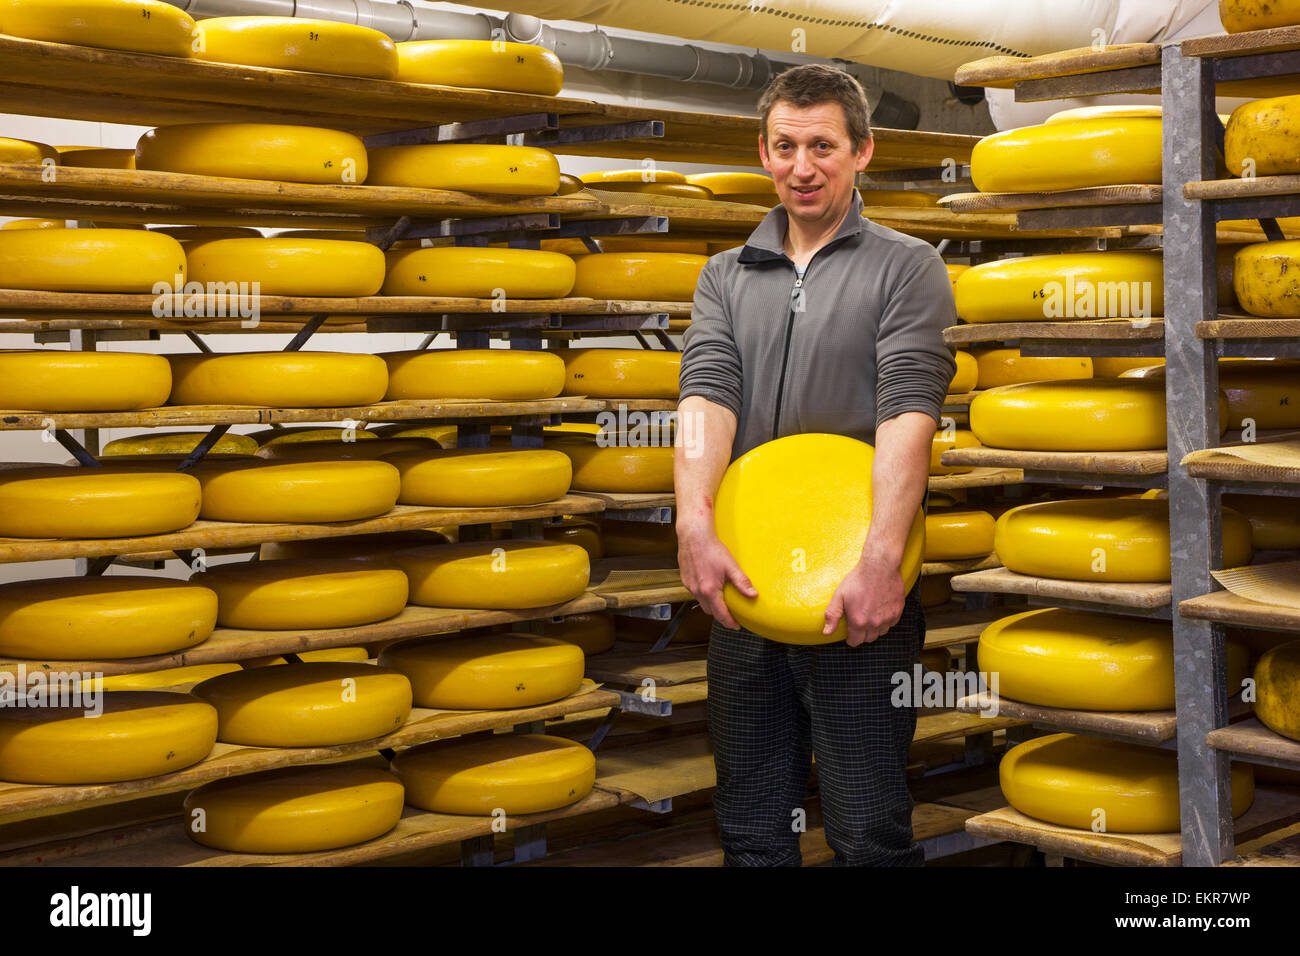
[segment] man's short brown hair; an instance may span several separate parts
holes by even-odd
[[[869,103],[864,90],[856,78],[844,71],[828,65],[812,63],[794,67],[776,76],[765,89],[759,101],[760,127],[764,142],[768,142],[768,118],[771,110],[778,101],[785,101],[798,108],[804,108],[835,101],[841,105],[852,145],[855,151],[872,138]]]

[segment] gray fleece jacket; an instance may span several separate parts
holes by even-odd
[[[686,333],[679,381],[681,399],[696,394],[730,409],[739,419],[731,460],[765,442],[790,434],[823,432],[847,435],[873,444],[877,424],[908,411],[923,412],[938,421],[947,387],[957,367],[941,330],[957,323],[951,285],[942,258],[929,244],[862,219],[862,200],[855,190],[851,209],[833,238],[813,256],[801,281],[783,248],[789,217],[780,204],[771,210],[743,246],[711,257],[702,271],[694,297],[691,326]]]

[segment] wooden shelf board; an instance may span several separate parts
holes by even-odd
[[[1176,733],[1176,718],[1173,710],[1145,712],[1110,712],[1073,710],[1028,704],[999,696],[982,702],[979,696],[971,696],[958,701],[957,709],[964,713],[979,714],[982,703],[994,703],[998,715],[1024,720],[1044,729],[1119,738],[1142,744],[1157,744],[1174,739]]]
[[[1256,850],[1243,854],[1239,854],[1235,859],[1225,862],[1222,866],[1235,867],[1275,867],[1279,866],[1300,867],[1300,834],[1298,834],[1262,847]]]
[[[603,596],[615,596],[632,592],[674,590],[680,587],[680,573],[676,563],[676,553],[633,555],[600,558],[591,562],[589,586],[592,591]],[[646,599],[646,603],[660,603]]]
[[[685,587],[679,584],[650,587],[632,588],[616,591],[600,592],[606,601],[607,609],[614,610],[658,604],[679,603],[685,601],[694,600],[694,595]]]
[[[1300,631],[1300,610],[1279,605],[1270,605],[1244,598],[1225,590],[1181,601],[1178,610],[1183,617],[1205,620],[1244,627],[1273,630],[1291,630]]]
[[[990,624],[1024,608],[1011,607],[990,607],[988,608],[966,609],[955,612],[926,613],[926,625],[925,648],[946,647],[977,643],[982,631]]]
[[[664,493],[609,493],[585,492],[573,492],[577,495],[594,498],[600,501],[605,511],[637,510],[646,508],[675,507],[675,496],[672,492]]]
[[[928,479],[928,490],[933,492],[967,488],[997,486],[1022,483],[1024,477],[1022,469],[998,467],[976,467],[972,470],[961,474],[943,475],[931,475]]]
[[[1229,34],[1220,34],[1190,38],[1181,41],[1180,48],[1182,55],[1190,57],[1230,57],[1270,52],[1279,52],[1300,49],[1300,26],[1288,26]]]
[[[1248,761],[1263,762],[1300,771],[1300,741],[1288,739],[1264,726],[1258,719],[1252,718],[1229,726],[1211,731],[1205,739],[1211,748],[1227,752],[1237,759]]]
[[[1042,599],[1052,600],[1082,601],[1096,604],[1149,610],[1168,606],[1171,600],[1171,585],[1075,581],[1052,579],[1019,574],[1003,568],[974,572],[954,577],[950,583],[955,591],[1023,594]]]
[[[647,678],[654,681],[656,686],[668,686],[696,682],[705,680],[707,644],[671,646],[653,653],[645,643],[619,642],[610,650],[587,660],[587,677],[601,683],[638,686]]]
[[[875,223],[919,238],[950,239],[1035,239],[1088,237],[1119,238],[1123,233],[1118,226],[1097,226],[1050,229],[1020,229],[1015,211],[992,211],[972,214],[956,212],[943,206],[922,207],[878,206],[864,205],[863,215]],[[863,191],[868,200],[871,192]]]
[[[1025,725],[1025,721],[1011,714],[985,718],[957,710],[933,711],[922,709],[918,715],[916,728],[913,739],[913,745],[938,741],[964,738]]]
[[[1162,200],[1162,186],[1153,184],[1128,184],[1043,192],[1009,193],[982,192],[956,194],[944,197],[940,201],[944,207],[958,214],[996,212],[1015,212],[1029,210],[1090,207],[1137,204],[1159,204]]]
[[[1184,198],[1195,200],[1219,200],[1291,195],[1300,193],[1300,174],[1283,174],[1243,178],[1230,178],[1189,182],[1184,185]]]
[[[1246,339],[1300,340],[1300,318],[1265,318],[1246,316],[1220,315],[1217,319],[1197,322],[1195,326],[1196,337],[1203,339],[1221,339],[1225,340]]]
[[[1051,321],[972,323],[953,326],[944,330],[945,343],[958,346],[973,343],[1031,340],[1102,341],[1154,341],[1163,339],[1163,318],[1147,319],[1102,319],[1087,321]]]
[[[1160,45],[1155,43],[1110,44],[1100,50],[1086,47],[1027,57],[999,55],[968,62],[958,67],[954,77],[957,84],[1011,89],[1021,81],[1117,70],[1161,63]]]
[[[947,574],[957,574],[1002,567],[1001,562],[994,553],[983,557],[963,560],[937,561],[927,561],[923,563],[921,572],[922,576],[927,576]]]
[[[1167,469],[1167,453],[1162,450],[1123,452],[1092,452],[1026,451],[981,446],[944,451],[940,459],[945,466],[959,465],[1089,473],[1090,474],[1147,476],[1163,474]]]

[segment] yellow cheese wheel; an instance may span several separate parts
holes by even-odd
[[[185,257],[182,247],[171,236],[135,229],[64,229],[0,231],[0,288],[95,293],[154,293],[155,283],[167,283],[170,288],[185,277]]]
[[[1091,711],[1134,711],[1173,710],[1175,701],[1172,631],[1169,623],[1086,611],[1054,608],[1023,612],[999,619],[984,629],[979,638],[979,661],[981,669],[998,675],[998,695],[1009,699],[1042,706]],[[1229,695],[1241,689],[1241,679],[1248,673],[1248,652],[1245,646],[1231,641],[1226,645]]]
[[[322,442],[331,443],[349,441],[369,441],[379,437],[376,431],[360,427],[349,429],[330,427],[282,427],[260,430],[249,434],[261,447],[281,444]]]
[[[952,575],[925,575],[920,578],[919,586],[921,603],[924,608],[931,608],[947,604],[954,597],[950,582]]]
[[[1108,104],[1104,105],[1072,108],[1059,111],[1050,115],[1043,121],[1045,125],[1070,122],[1086,119],[1098,119],[1138,117],[1161,118],[1163,109],[1157,105],[1129,105]]]
[[[957,350],[954,355],[957,367],[954,375],[947,388],[948,394],[962,394],[973,390],[976,386],[978,378],[978,368],[975,358],[971,353],[961,350]]]
[[[1251,523],[1253,547],[1257,550],[1283,550],[1300,549],[1300,500],[1293,497],[1267,497],[1250,494],[1224,494],[1222,498],[1222,504],[1242,514]]]
[[[824,613],[837,587],[862,555],[872,510],[871,472],[874,452],[870,445],[845,436],[811,433],[785,437],[762,445],[730,463],[716,494],[715,519],[717,534],[757,589],[757,598],[743,596],[728,582],[723,597],[737,623],[769,639],[795,644],[822,644],[845,640],[847,628],[843,617],[830,637],[822,634]],[[924,543],[924,516],[918,507],[910,529],[902,561],[904,589],[910,590],[920,573]]]
[[[0,536],[87,539],[136,536],[174,532],[191,524],[199,515],[200,487],[193,475],[128,466],[83,467],[37,466],[0,471]]]
[[[364,662],[370,660],[371,655],[364,646],[351,647],[321,648],[297,652],[295,656],[302,662]],[[290,662],[283,656],[270,656],[266,657],[241,660],[242,667],[248,669],[282,665]]]
[[[35,40],[174,57],[192,56],[192,35],[196,22],[177,6],[157,0],[8,0],[4,8],[2,26],[5,34]]]
[[[580,176],[582,182],[603,187],[609,184],[634,183],[686,184],[688,180],[686,174],[670,170],[653,167],[645,168],[595,171],[584,173]]]
[[[670,522],[655,522],[606,519],[601,526],[601,535],[605,556],[612,557],[671,553],[675,555],[679,549],[674,525]]]
[[[156,407],[164,404],[171,387],[171,369],[163,356],[121,352],[89,352],[49,349],[0,350],[0,409],[60,412],[79,411],[122,411]]]
[[[687,183],[708,189],[717,198],[724,197],[737,197],[729,201],[752,201],[757,198],[776,197],[776,190],[772,179],[768,176],[754,173],[738,172],[716,172],[714,173],[692,174],[684,176]]]
[[[364,663],[336,662],[310,662],[252,669],[214,677],[194,687],[193,694],[215,706],[219,717],[219,739],[224,742],[254,746],[285,747],[331,746],[382,737],[403,725],[412,707],[411,683],[397,671]]]
[[[202,517],[212,520],[247,522],[334,522],[374,517],[390,511],[396,503],[400,482],[397,470],[384,461],[343,460],[278,463],[247,461],[200,463],[191,472],[202,484]]]
[[[1290,362],[1221,362],[1219,369],[1220,387],[1228,399],[1227,428],[1242,428],[1246,419],[1253,421],[1256,428],[1273,429],[1291,429],[1300,427],[1300,366]]]
[[[1023,356],[1019,348],[996,348],[979,350],[974,356],[977,364],[978,388],[985,389],[1008,385],[1047,381],[1088,379],[1093,377],[1093,360],[1087,357],[1045,357]]]
[[[536,147],[495,144],[448,144],[380,147],[370,150],[368,185],[417,187],[529,196],[552,195],[559,189],[559,163],[549,150]]]
[[[1122,451],[1164,448],[1166,444],[1165,383],[1120,379],[1095,379],[1091,380],[1044,382],[1002,386],[983,391],[970,405],[971,432],[984,444],[993,447],[1043,451]]]
[[[354,297],[376,295],[385,281],[385,254],[372,244],[325,239],[286,239],[277,237],[220,239],[189,244],[185,249],[189,280],[204,284],[257,283],[261,295]]]
[[[980,192],[1038,192],[1124,184],[1158,184],[1162,181],[1161,122],[1160,117],[1112,116],[1072,120],[1008,130],[983,137],[972,150],[970,165],[972,181]]]
[[[566,697],[575,692],[581,684],[584,668],[584,652],[575,643],[518,632],[452,637],[418,638],[386,646],[379,655],[380,665],[398,670],[410,680],[416,706],[438,708],[475,710],[534,706]]]
[[[385,424],[372,429],[370,433],[389,438],[423,438],[434,442],[444,448],[455,448],[457,441],[457,425],[414,425],[407,423]]]
[[[543,525],[543,540],[554,543],[572,544],[582,547],[588,554],[590,560],[597,560],[605,556],[598,524],[590,519],[577,516],[563,516],[560,523]]]
[[[385,79],[397,78],[397,53],[393,41],[381,31],[358,25],[317,19],[267,16],[230,16],[202,19],[197,26],[195,57],[205,60],[278,69]]]
[[[98,694],[94,706],[77,691],[65,705],[22,707],[12,704],[0,709],[0,780],[18,783],[71,785],[109,783],[157,776],[181,770],[202,760],[211,750],[217,736],[217,714],[211,704],[182,693],[121,691]],[[99,716],[86,716],[101,707]]]
[[[566,367],[565,394],[604,398],[675,399],[679,394],[678,383],[682,353],[662,350],[607,348],[572,348],[560,351]]]
[[[615,628],[613,616],[607,612],[571,615],[556,621],[549,621],[544,624],[544,636],[568,642],[579,646],[586,657],[602,653],[612,648],[615,640]]]
[[[557,95],[563,84],[563,70],[560,59],[546,47],[496,40],[421,40],[398,43],[399,80],[410,83],[539,94],[549,96]]]
[[[114,440],[103,446],[101,457],[172,455],[189,455],[206,436],[206,432],[194,431],[190,432],[149,432]],[[253,455],[258,449],[256,441],[248,436],[228,432],[220,437],[210,450],[209,454]]]
[[[534,813],[557,809],[578,802],[590,793],[597,773],[594,753],[581,743],[554,736],[527,734],[501,734],[450,741],[440,741],[407,750],[396,757],[392,766],[406,787],[406,800],[410,805],[440,813],[488,816],[502,811],[510,815]]]
[[[1098,378],[1118,378],[1126,371],[1147,368],[1155,366],[1163,366],[1164,358],[1141,358],[1093,356],[1091,360],[1093,368],[1093,375]]]
[[[562,452],[569,457],[573,470],[571,486],[573,490],[612,493],[665,493],[673,491],[673,448],[671,444],[634,446],[612,445],[602,446],[584,437],[561,438],[548,443],[548,447]]]
[[[957,280],[962,274],[972,267],[968,265],[956,264],[946,264],[946,267],[950,281],[954,287]]]
[[[935,207],[938,203],[938,195],[918,190],[896,189],[859,189],[865,207]]]
[[[1291,95],[1252,100],[1234,109],[1226,125],[1224,147],[1227,170],[1231,176],[1256,177],[1300,172],[1300,161],[1296,158],[1292,145],[1300,130],[1300,96]]]
[[[1079,735],[1053,734],[1022,743],[1009,750],[998,767],[1001,789],[1011,806],[1025,815],[1054,824],[1091,831],[1095,825],[1109,833],[1161,833],[1178,831],[1180,823],[1177,755],[1173,751]],[[1232,763],[1230,778],[1233,817],[1242,815],[1254,799],[1254,782],[1249,764]]]
[[[382,836],[397,825],[404,809],[404,789],[399,779],[387,771],[364,766],[310,766],[282,768],[255,774],[230,777],[203,785],[186,796],[184,804],[186,832],[196,844],[231,852],[271,854],[316,852],[354,845]]]
[[[394,296],[442,296],[499,299],[524,298],[564,298],[574,286],[575,264],[573,259],[560,253],[523,249],[443,246],[427,248],[390,250],[387,254],[387,276],[383,284],[383,294]]]
[[[572,467],[567,456],[552,449],[482,449],[476,448],[399,453],[386,459],[400,471],[401,479],[400,504],[446,507],[485,507],[525,505],[555,500],[568,492],[572,476]]]
[[[168,668],[161,670],[137,672],[83,680],[81,684],[82,691],[139,691],[186,687],[218,675],[242,670],[240,665],[233,662]]]
[[[978,447],[981,443],[970,431],[963,429],[954,429],[950,431],[942,430],[936,432],[932,439],[929,470],[929,475],[941,475],[964,474],[972,471],[975,466],[963,465],[944,465],[941,461],[942,453],[956,449]]]
[[[504,401],[552,398],[560,395],[564,382],[564,363],[556,354],[537,350],[481,349],[432,349],[389,353],[379,356],[387,363],[388,383],[385,399],[478,399]]]
[[[224,354],[197,353],[169,355],[173,381],[169,403],[173,405],[248,405],[278,407],[334,407],[372,404],[383,399],[389,381],[383,358],[364,354],[297,351],[293,352],[255,352]]]
[[[1219,15],[1222,26],[1227,33],[1235,33],[1289,26],[1300,24],[1300,5],[1294,0],[1219,0]]]
[[[1276,646],[1265,652],[1256,665],[1254,673],[1257,696],[1254,709],[1257,717],[1267,727],[1277,733],[1294,740],[1300,740],[1300,641],[1292,641]]]
[[[391,558],[406,574],[410,582],[409,603],[422,606],[490,609],[516,609],[541,607],[559,604],[579,597],[588,585],[590,562],[586,551],[579,546],[520,540],[469,542],[401,550],[392,553]]]
[[[366,149],[361,139],[350,133],[313,127],[252,123],[203,123],[160,127],[144,134],[136,145],[136,168],[210,176],[319,184],[364,184],[368,170]]]
[[[191,582],[214,590],[219,600],[218,622],[224,627],[258,629],[307,629],[349,627],[381,621],[396,615],[405,607],[408,589],[406,576],[396,568],[367,567],[350,560],[329,559],[243,562],[219,565],[191,576]]]
[[[1142,251],[1108,251],[1030,256],[1000,260],[973,266],[959,276],[953,286],[957,313],[962,320],[973,323],[1162,316],[1164,305],[1161,255]]]
[[[400,438],[376,438],[363,441],[352,440],[330,441],[325,440],[273,442],[260,447],[256,452],[256,457],[277,461],[330,460],[374,460],[402,453],[432,452],[439,449],[439,445],[431,439],[414,437]]]
[[[635,253],[604,253],[585,256],[576,260],[576,276],[572,296],[611,300],[692,301],[699,274],[709,257],[679,253],[659,252],[639,252]]]
[[[1268,317],[1300,317],[1300,288],[1295,277],[1296,270],[1300,267],[1300,240],[1283,241],[1256,243],[1243,246],[1236,253],[1234,262],[1233,285],[1236,297],[1242,309],[1253,315]]]
[[[217,616],[217,595],[212,591],[198,585],[131,574],[93,577],[69,577],[0,583],[0,653],[22,659],[85,660],[110,660],[169,653],[201,643],[211,635]]]
[[[60,155],[55,148],[46,144],[26,140],[0,137],[0,164],[14,164],[39,165],[48,160],[58,164]],[[6,228],[22,228],[20,227],[6,226]]]
[[[940,511],[928,512],[925,521],[925,538],[924,561],[948,561],[983,557],[993,552],[994,517],[986,511]]]
[[[99,148],[85,148],[60,152],[59,165],[66,167],[121,169],[131,170],[135,169],[135,149]]]
[[[15,230],[61,228],[66,228],[66,220],[42,219],[12,219],[0,225],[0,230]],[[0,150],[3,150],[4,140],[0,140]]]
[[[557,195],[569,195],[581,191],[585,186],[578,177],[567,174],[561,173],[559,184],[557,191]]]
[[[1023,574],[1062,579],[1120,582],[1168,582],[1170,578],[1169,504],[1167,500],[1131,498],[1090,498],[1040,502],[1012,508],[999,517],[995,530],[995,550],[1007,569]],[[1252,554],[1250,523],[1238,513],[1226,507],[1222,511],[1224,560],[1226,568],[1248,564]]]

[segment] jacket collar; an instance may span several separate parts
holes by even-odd
[[[783,247],[788,228],[788,213],[782,204],[773,207],[750,236],[738,257],[740,263],[754,263],[786,258]],[[836,233],[827,244],[837,243],[843,238],[860,235],[863,228],[862,213],[864,206],[860,193],[854,188],[849,210]]]

